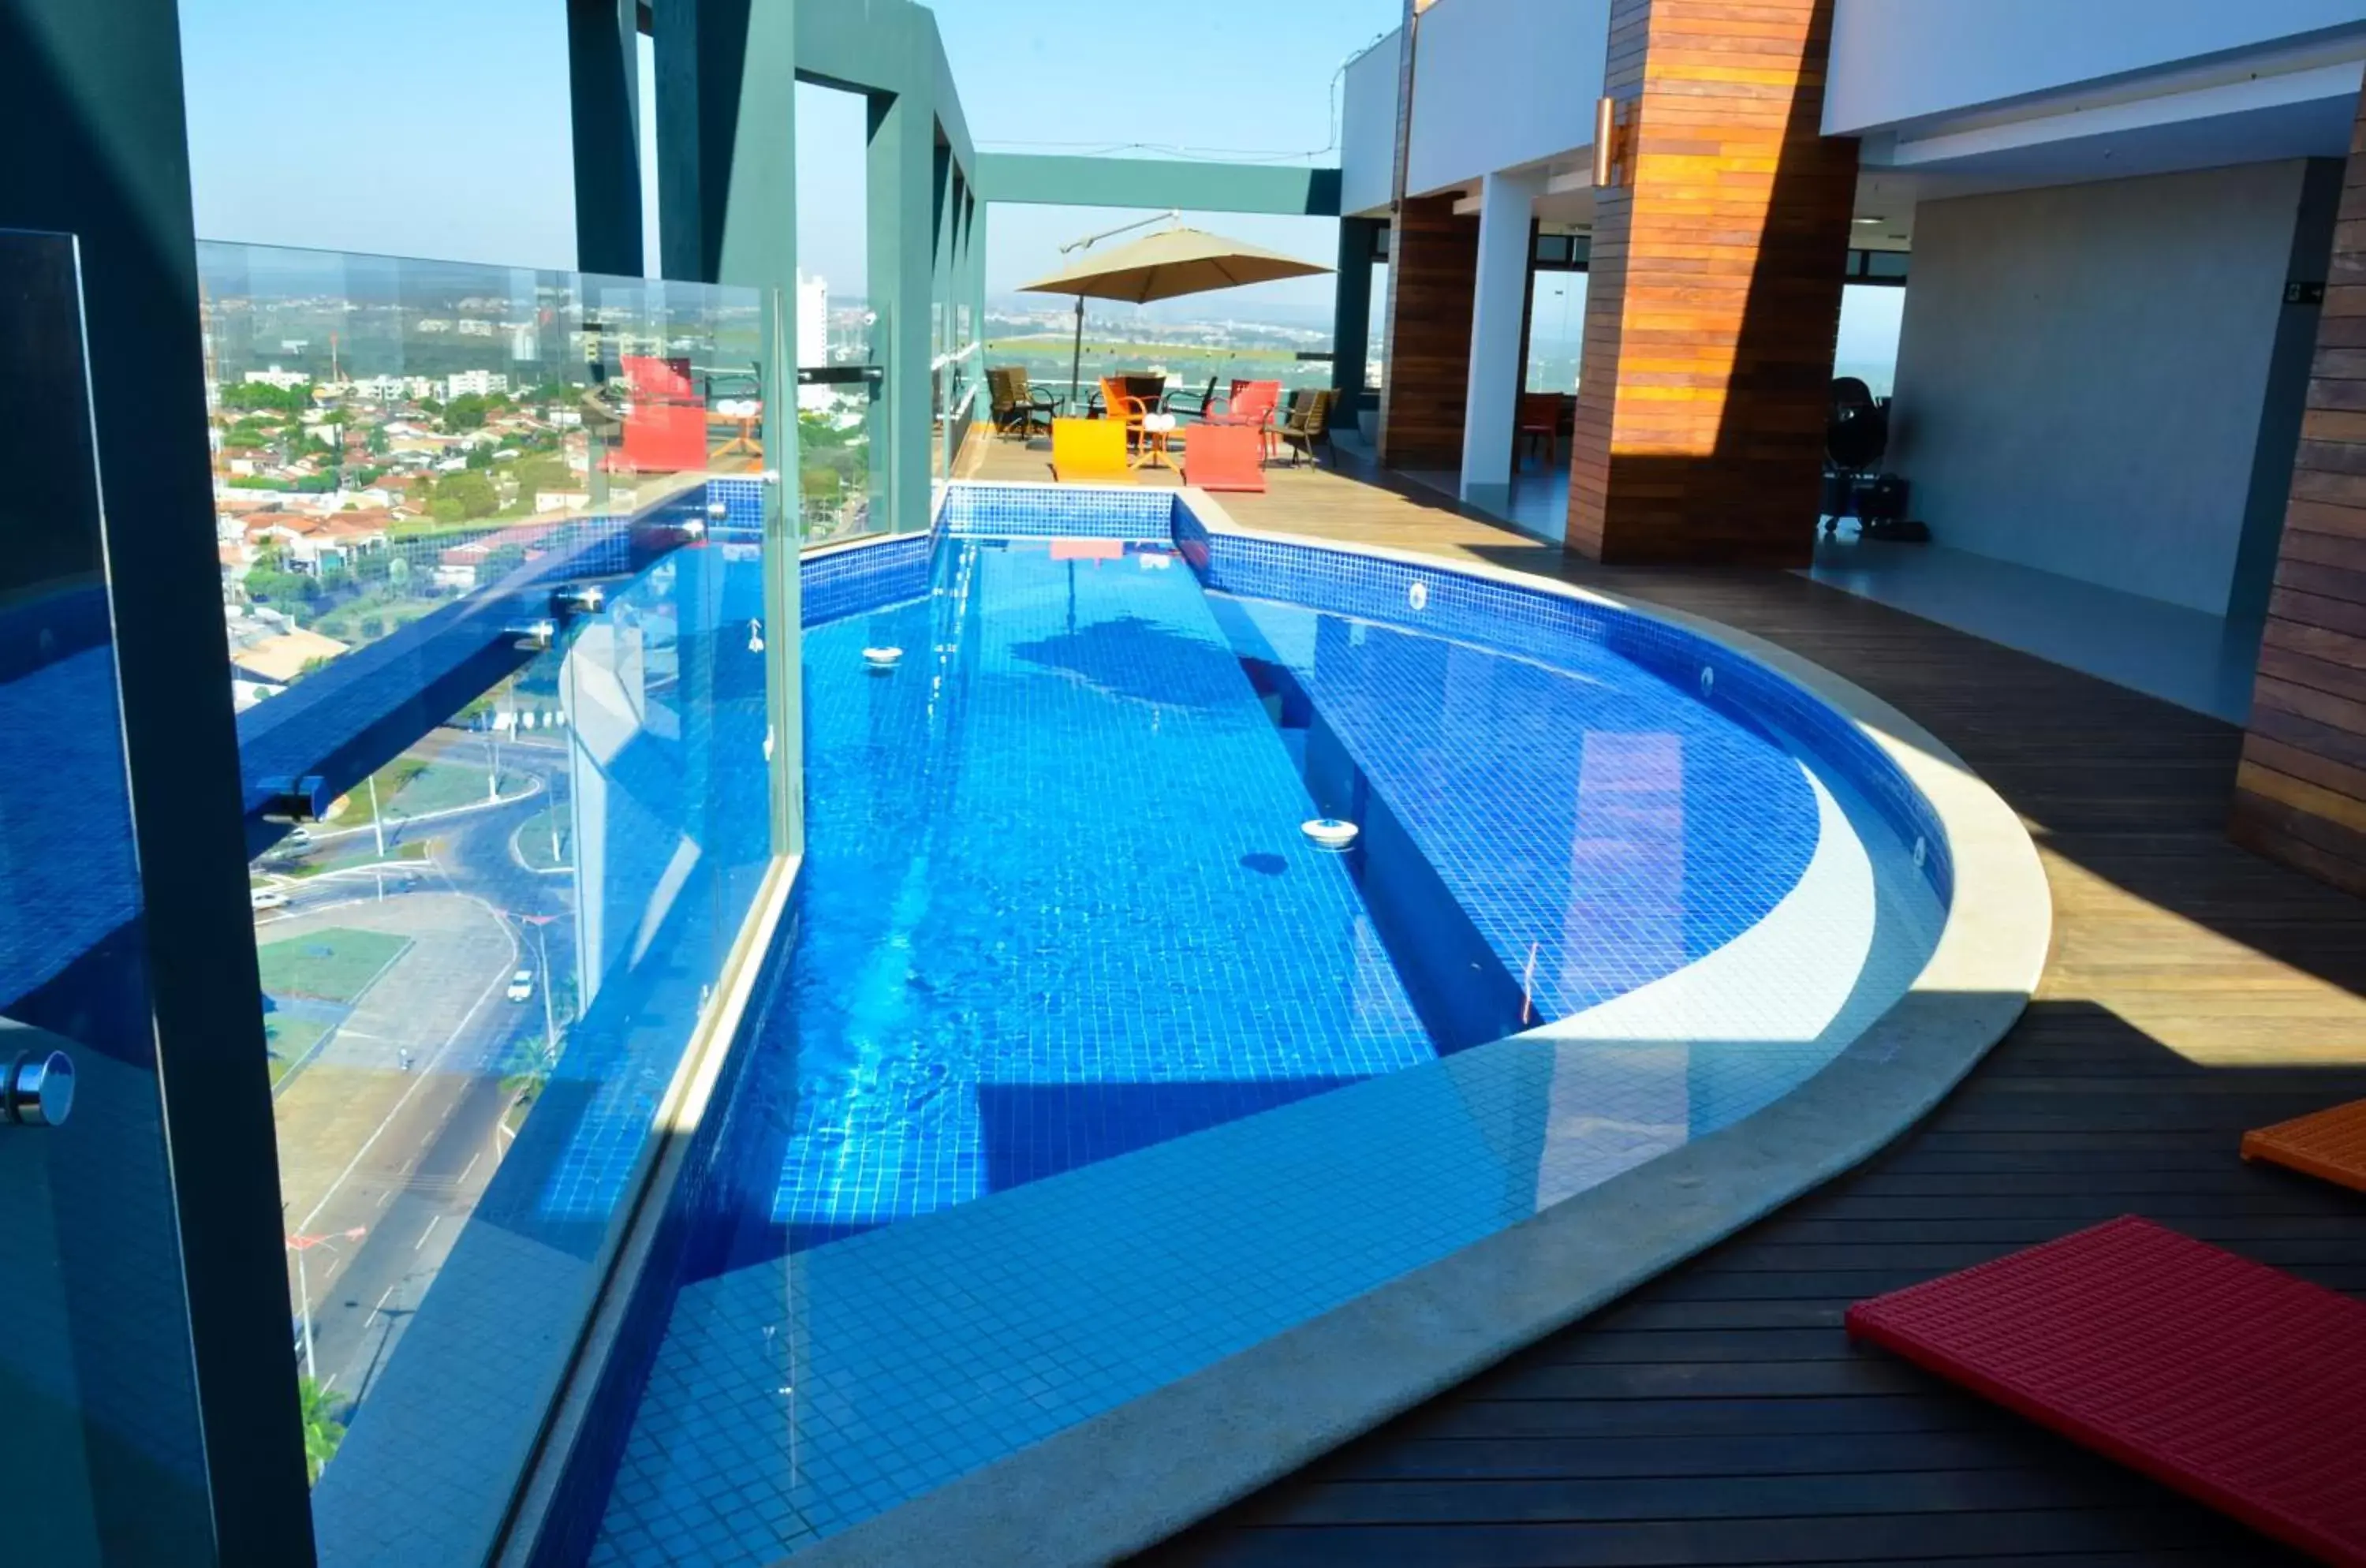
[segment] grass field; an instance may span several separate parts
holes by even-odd
[[[528,866],[536,870],[550,870],[569,864],[571,852],[571,832],[568,820],[554,812],[546,809],[530,818],[517,829],[514,839],[519,856]],[[553,856],[554,825],[556,829],[557,853]]]
[[[422,840],[391,844],[383,857],[377,853],[374,838],[363,836],[341,841],[332,851],[315,850],[299,863],[280,868],[290,877],[302,878],[383,861],[424,862],[429,858],[429,845]]]
[[[318,1019],[290,1017],[276,1013],[266,1016],[265,1023],[271,1081],[276,1085],[327,1031],[329,1024]]]
[[[488,798],[486,772],[473,766],[439,761],[427,764],[406,781],[391,801],[381,801],[388,814],[415,817],[480,802]],[[526,782],[519,775],[505,773],[500,776],[500,790],[506,796],[524,789]]]
[[[378,932],[333,928],[307,936],[263,943],[257,946],[265,991],[345,1003],[354,1002],[410,943],[407,938]]]

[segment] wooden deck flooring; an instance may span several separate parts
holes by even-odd
[[[2235,728],[1785,573],[1601,570],[1463,513],[1444,498],[1369,473],[1356,477],[1276,469],[1269,493],[1222,498],[1243,525],[1423,550],[1572,579],[1702,614],[1778,642],[1884,696],[1948,741],[2022,814],[2038,845],[2055,896],[2055,952],[2039,995],[2019,1025],[1935,1114],[1872,1161],[1630,1296],[1178,1537],[1144,1561],[1161,1564],[1713,1564],[2045,1561],[2057,1566],[2286,1562],[2276,1550],[2180,1498],[1877,1352],[1852,1348],[1838,1325],[1848,1303],[2121,1213],[2136,1212],[2329,1286],[2366,1294],[2366,1199],[2237,1161],[2240,1131],[2366,1091],[2366,905],[2234,848],[2223,829],[2240,739]],[[1040,455],[997,442],[978,467],[983,478],[1045,478]]]

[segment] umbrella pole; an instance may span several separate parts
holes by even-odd
[[[1071,404],[1082,409],[1080,392],[1081,339],[1085,318],[1084,296],[1078,295],[1076,303],[1075,345],[1072,355]]]

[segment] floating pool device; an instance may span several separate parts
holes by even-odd
[[[1357,824],[1338,818],[1322,818],[1305,821],[1301,825],[1301,832],[1319,847],[1328,850],[1344,851],[1355,841],[1360,830]]]
[[[896,647],[873,647],[862,649],[862,658],[873,671],[883,672],[894,670],[899,664],[904,650]]]

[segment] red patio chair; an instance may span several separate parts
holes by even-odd
[[[1532,447],[1539,440],[1544,444],[1546,459],[1549,465],[1557,457],[1558,429],[1560,411],[1560,394],[1554,392],[1523,392],[1519,399],[1516,420],[1515,449]]]
[[[1211,491],[1263,491],[1268,488],[1263,463],[1263,434],[1258,429],[1246,425],[1205,421],[1189,426],[1182,451],[1181,468],[1184,483]]]
[[[1207,416],[1207,423],[1222,425],[1245,425],[1260,430],[1260,452],[1269,451],[1272,438],[1268,428],[1278,409],[1281,393],[1281,382],[1278,379],[1237,382],[1225,412]]]

